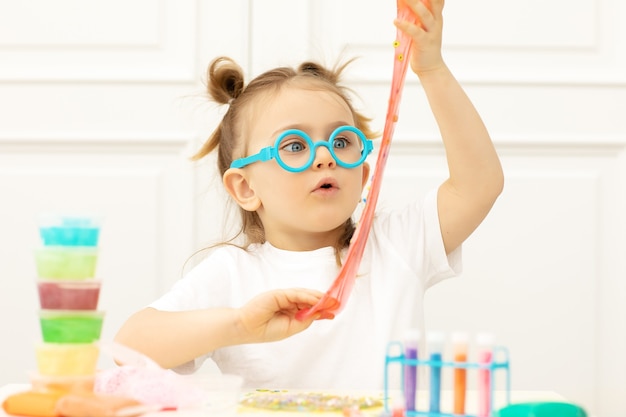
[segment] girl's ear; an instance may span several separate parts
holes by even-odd
[[[261,204],[260,200],[253,189],[249,185],[248,179],[242,169],[236,168],[230,168],[223,174],[223,183],[226,190],[242,209],[252,212],[257,210]]]

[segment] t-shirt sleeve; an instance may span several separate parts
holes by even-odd
[[[423,282],[423,287],[427,288],[445,279],[459,275],[462,271],[462,247],[460,246],[449,254],[446,254],[440,227],[437,204],[437,189],[433,189],[426,194],[422,200],[415,201],[398,210],[392,210],[378,214],[377,227],[379,233],[387,238],[386,244],[393,245],[395,250]]]
[[[193,268],[173,285],[170,290],[147,306],[162,311],[180,311],[200,309],[213,307],[218,305],[220,299],[224,300],[230,291],[228,284],[228,263],[219,253],[211,255]],[[202,366],[206,359],[212,357],[212,351],[172,369],[179,374],[189,374],[194,372]],[[216,297],[215,294],[223,294],[225,297]]]

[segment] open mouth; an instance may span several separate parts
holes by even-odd
[[[313,189],[313,190],[317,190],[326,191],[339,188],[337,182],[332,178],[328,177],[320,180]]]

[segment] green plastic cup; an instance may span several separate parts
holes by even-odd
[[[100,338],[104,315],[104,311],[70,310],[40,310],[39,315],[41,329],[44,342],[53,343],[89,343],[98,341]]]

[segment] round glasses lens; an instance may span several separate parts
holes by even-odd
[[[337,132],[330,140],[335,159],[346,164],[353,164],[358,162],[362,157],[364,146],[363,140],[361,138],[357,133],[351,130],[345,129]]]
[[[306,166],[311,158],[311,143],[303,136],[295,132],[285,135],[278,144],[278,156],[285,165],[293,169],[300,169]]]

